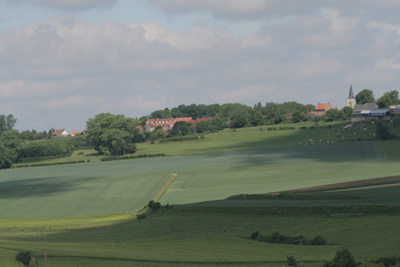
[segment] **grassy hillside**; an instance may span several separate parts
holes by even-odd
[[[355,142],[291,147],[272,149],[247,150],[187,156],[125,160],[108,162],[29,168],[2,171],[0,179],[0,217],[4,218],[45,217],[49,218],[103,215],[136,211],[156,196],[174,173],[174,181],[169,189],[161,198],[161,203],[179,204],[222,199],[232,195],[244,193],[265,193],[363,179],[397,175],[400,171],[398,162],[385,161],[379,142]]]
[[[76,151],[73,157],[90,158],[92,163],[16,169],[0,172],[0,266],[18,266],[14,258],[20,250],[30,250],[36,254],[42,267],[44,249],[48,250],[48,266],[286,266],[286,256],[294,256],[299,260],[299,246],[257,242],[249,239],[250,234],[257,231],[267,235],[277,231],[285,235],[313,237],[319,235],[329,240],[326,246],[303,247],[305,266],[322,266],[324,262],[330,260],[341,247],[349,248],[359,262],[398,254],[399,213],[365,212],[364,208],[352,213],[341,207],[350,207],[350,211],[365,206],[384,205],[399,208],[398,186],[339,193],[360,196],[360,199],[237,201],[221,200],[232,195],[274,192],[379,177],[400,175],[398,140],[382,142],[376,141],[345,142],[349,140],[373,140],[373,124],[344,130],[340,124],[322,125],[315,129],[299,130],[298,123],[295,130],[269,130],[267,126],[233,130],[227,129],[195,141],[167,144],[139,144],[138,153],[154,154],[165,153],[168,157],[124,160],[108,162],[92,162],[99,159],[88,150],[81,155]],[[133,220],[135,212],[156,196],[161,196],[160,202],[173,205],[173,209],[160,211],[142,220]],[[295,207],[293,213],[271,213],[271,209],[285,211],[282,207]],[[159,193],[167,188],[165,195]]]
[[[319,235],[328,240],[327,246],[303,246],[305,265],[310,266],[322,266],[324,262],[332,259],[336,251],[343,247],[350,249],[357,261],[366,261],[385,256],[390,256],[398,254],[399,216],[389,215],[359,215],[353,216],[345,215],[329,216],[316,214],[312,216],[275,216],[253,213],[250,208],[245,216],[232,210],[215,213],[212,209],[204,209],[200,212],[176,207],[168,211],[162,211],[143,220],[132,220],[100,228],[78,229],[47,228],[43,233],[33,228],[25,228],[26,235],[15,234],[0,242],[3,259],[11,258],[17,251],[25,249],[35,252],[43,263],[43,249],[47,247],[49,258],[49,266],[108,266],[169,266],[284,266],[287,256],[294,256],[299,260],[299,245],[271,244],[249,240],[250,234],[257,231],[267,235],[276,232],[293,236],[303,235],[310,238]]]

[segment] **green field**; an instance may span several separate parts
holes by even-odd
[[[400,171],[400,166],[394,161],[385,161],[379,142],[354,142],[307,146],[303,146],[269,149],[245,150],[210,154],[144,159],[124,160],[108,162],[15,169],[1,172],[0,185],[0,218],[28,218],[93,216],[137,211],[156,195],[172,174],[176,175],[175,181],[161,199],[161,203],[180,204],[222,199],[232,195],[244,193],[265,193],[363,179],[397,175]]]
[[[0,266],[19,266],[14,259],[19,250],[32,250],[43,265],[43,249],[48,251],[48,266],[284,266],[288,255],[299,258],[299,245],[279,245],[253,241],[248,238],[252,232],[257,231],[267,234],[277,231],[287,235],[322,236],[328,240],[328,246],[304,247],[305,266],[322,266],[324,262],[332,259],[336,251],[342,247],[349,248],[359,262],[397,254],[400,248],[398,242],[400,214],[395,212],[391,214],[360,211],[356,213],[319,212],[318,207],[367,206],[381,205],[398,207],[398,186],[341,192],[343,194],[363,196],[356,200],[300,200],[234,201],[222,200],[232,195],[266,193],[373,178],[399,175],[397,140],[384,142],[374,141],[343,142],[342,138],[337,142],[327,144],[340,127],[334,128],[280,131],[268,131],[259,127],[218,132],[197,141],[168,144],[141,144],[137,153],[166,153],[168,157],[136,159],[43,167],[13,169],[0,172]],[[157,196],[161,196],[160,201],[163,205],[168,203],[174,207],[168,211],[164,209],[142,220],[133,219],[137,211]],[[270,207],[283,210],[287,207],[312,208],[306,216],[298,210],[292,214],[270,215]],[[344,139],[361,134],[370,135],[361,129],[359,133],[343,132]],[[162,188],[173,179],[172,185],[161,195]],[[373,239],[375,245],[367,244]]]

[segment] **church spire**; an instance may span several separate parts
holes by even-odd
[[[352,86],[351,84],[350,87],[349,95],[348,99],[354,99],[355,98],[353,93]]]
[[[354,109],[355,105],[356,105],[356,101],[354,95],[352,87],[352,85],[350,85],[349,95],[346,102],[346,106],[350,107]]]

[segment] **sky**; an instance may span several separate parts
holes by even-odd
[[[355,94],[364,89],[371,89],[377,99],[388,91],[400,89],[400,0],[337,0],[333,1],[319,0],[124,0],[0,0],[0,114],[13,114],[17,119],[16,130],[44,130],[65,128],[69,131],[84,130],[88,119],[104,112],[138,118],[160,109],[176,107],[181,104],[241,103],[251,106],[258,103],[296,101],[303,104],[331,103],[334,107],[341,108],[345,105],[351,84]]]

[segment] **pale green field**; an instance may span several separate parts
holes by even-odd
[[[156,196],[159,191],[173,173],[177,175],[171,187],[161,199],[162,203],[178,204],[221,199],[241,193],[264,193],[341,182],[396,175],[400,173],[400,165],[396,162],[384,160],[382,149],[379,142],[355,142],[308,146],[303,146],[274,149],[245,150],[201,155],[124,160],[108,162],[14,169],[1,172],[0,183],[0,218],[49,218],[89,216],[135,212]]]

